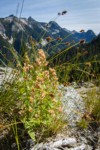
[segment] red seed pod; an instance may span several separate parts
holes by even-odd
[[[46,38],[46,39],[49,43],[52,39],[50,36]]]
[[[81,33],[84,32],[84,29],[81,29],[80,31]]]
[[[67,45],[70,45],[70,43],[68,42],[64,43]]]
[[[79,43],[82,44],[86,43],[85,42],[84,38],[83,40],[82,38]]]
[[[59,41],[61,41],[63,39],[59,37],[58,36],[56,40]]]

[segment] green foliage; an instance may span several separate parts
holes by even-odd
[[[88,44],[84,44],[76,43],[75,45],[69,46],[50,58],[50,61],[51,65],[56,66],[54,67],[58,69],[56,70],[59,70],[60,81],[64,80],[64,76],[65,78],[65,82],[70,81],[75,81],[80,82],[81,80],[86,81],[92,80],[93,79],[98,80],[98,76],[100,76],[100,57],[100,51],[99,53],[100,47],[100,35],[90,43]],[[67,72],[68,72],[69,76],[69,78],[66,78],[65,74],[67,74]],[[68,67],[70,68],[70,70],[66,71]],[[61,76],[64,75],[63,77]]]
[[[25,129],[32,139],[36,139],[40,140],[53,134],[54,134],[63,127],[64,123],[63,121],[62,106],[60,99],[61,95],[58,91],[58,80],[55,69],[53,68],[48,68],[47,70],[47,66],[48,62],[46,61],[46,57],[42,49],[40,49],[36,57],[35,61],[30,60],[28,56],[28,54],[25,54],[23,63],[22,64],[20,63],[18,67],[19,68],[14,71],[16,79],[14,78],[12,83],[6,83],[0,92],[1,96],[0,97],[0,108],[3,113],[7,113],[10,118],[10,122],[13,122],[14,119],[23,123]],[[18,142],[18,136],[17,138],[17,144]],[[9,122],[5,122],[8,123],[9,125]]]
[[[83,116],[82,115],[82,119],[77,123],[78,126],[85,129],[92,125],[93,123],[94,125],[94,126],[98,124],[99,126],[100,122],[100,90],[99,88],[97,92],[97,87],[87,92],[87,98],[85,98],[85,106],[86,110]]]
[[[100,90],[99,88],[97,92],[97,89],[96,88],[88,92],[87,97],[85,101],[87,111],[90,115],[92,118],[92,120],[97,122],[100,123]]]
[[[89,123],[86,119],[82,118],[77,124],[79,127],[83,129],[87,129],[89,124]]]

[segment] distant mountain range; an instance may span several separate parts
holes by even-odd
[[[84,77],[85,81],[88,78],[86,74],[81,72],[81,70],[85,70],[85,72],[89,72],[91,74],[96,78],[99,76],[100,72],[100,33],[97,37],[95,34],[92,30],[89,30],[85,32],[81,30],[81,32],[73,31],[69,31],[68,29],[62,28],[54,21],[50,21],[49,23],[39,22],[30,17],[28,19],[26,18],[18,18],[15,16],[11,15],[9,16],[4,18],[0,18],[0,65],[4,66],[9,64],[9,62],[13,64],[15,64],[14,58],[12,53],[11,50],[13,48],[19,53],[23,56],[24,52],[30,49],[31,51],[31,44],[30,39],[33,39],[33,44],[34,42],[36,46],[35,50],[41,48],[45,51],[48,56],[48,58],[49,64],[54,66],[56,62],[61,65],[66,64],[64,70],[62,70],[61,75],[61,80],[63,79],[63,75],[66,74],[66,69],[70,68],[71,69],[69,81],[75,80],[79,80],[81,76],[81,74],[85,74]],[[78,43],[83,39],[86,41],[85,44],[79,44],[76,46],[72,46]],[[55,59],[57,55],[58,56],[56,61],[54,58],[52,62],[50,62],[49,57],[50,59],[52,55]],[[65,53],[65,49],[69,48],[69,45],[73,47]],[[76,67],[73,67],[75,63],[77,64]],[[72,66],[69,66],[69,62],[70,64]]]
[[[82,32],[82,33],[75,31],[70,31],[64,28],[62,28],[54,21],[50,21],[49,23],[39,22],[35,20],[31,17],[27,18],[20,18],[20,19],[13,15],[11,15],[9,16],[4,18],[0,18],[0,50],[5,50],[4,46],[6,47],[13,46],[18,52],[21,51],[21,47],[23,42],[29,47],[30,47],[29,42],[29,37],[31,36],[36,42],[37,46],[43,48],[46,52],[47,48],[49,50],[47,51],[50,55],[54,54],[62,49],[66,47],[67,46],[63,43],[69,42],[72,44],[76,43],[77,42],[82,39],[85,39],[87,43],[92,41],[96,36],[94,32],[91,30],[86,31],[88,32]],[[50,43],[48,43],[47,38],[48,37],[49,37],[52,39]],[[52,47],[57,44],[56,48]]]

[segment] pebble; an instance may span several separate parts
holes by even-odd
[[[75,138],[69,138],[62,141],[62,147],[64,147],[68,146],[73,147],[73,144],[74,146],[77,142]]]

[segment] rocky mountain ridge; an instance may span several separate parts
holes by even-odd
[[[60,27],[55,21],[50,21],[49,23],[39,22],[35,20],[31,17],[27,18],[17,18],[16,16],[12,15],[9,16],[4,18],[0,18],[0,35],[3,40],[5,40],[11,45],[13,45],[15,49],[19,51],[21,44],[21,41],[24,41],[27,45],[29,42],[29,37],[32,36],[32,37],[35,41],[39,42],[40,46],[45,48],[49,47],[47,46],[48,44],[46,40],[46,37],[50,37],[53,39],[51,43],[51,45],[53,45],[57,44],[57,43],[56,39],[59,37],[64,40],[62,41],[64,42],[68,42],[73,43],[73,41],[76,42],[80,41],[79,40],[84,38],[87,41],[85,42],[90,42],[92,39],[96,37],[95,33],[91,30],[89,30],[86,32],[81,33],[74,31],[74,32]],[[60,44],[58,50],[56,51],[58,51],[65,47],[64,46],[63,44]],[[18,46],[19,44],[20,46]]]

